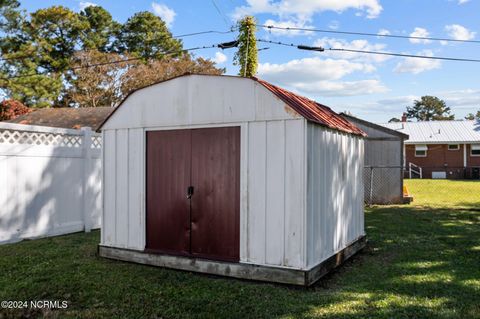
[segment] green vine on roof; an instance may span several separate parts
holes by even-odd
[[[239,34],[238,39],[239,43],[238,46],[238,50],[234,57],[234,65],[240,65],[239,75],[246,77],[251,77],[255,76],[257,70],[258,62],[256,40],[256,22],[253,16],[246,16],[238,22]]]

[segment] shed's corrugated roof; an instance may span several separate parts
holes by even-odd
[[[403,132],[402,132],[388,128],[379,124],[376,124],[345,113],[340,113],[340,115],[350,121],[354,124],[359,123],[376,130],[380,130],[388,134],[400,137],[404,140],[408,139],[409,136]]]
[[[302,96],[296,94],[260,79],[254,77],[249,79],[259,83],[274,94],[307,120],[314,122],[332,129],[360,136],[366,136],[367,134],[350,122],[339,115],[328,107]],[[148,86],[135,90],[129,93],[115,110],[99,125],[98,129],[99,131],[102,127],[115,112],[121,107],[123,103],[129,96],[135,92],[151,86],[176,79],[181,77],[194,75],[203,76],[231,77],[240,78],[236,76],[224,75],[196,74],[185,73],[186,74],[148,85]]]
[[[438,144],[445,143],[480,143],[480,121],[476,120],[464,120],[462,121],[436,121],[414,122],[400,122],[381,124],[384,126],[409,135],[409,139],[404,143],[411,144],[427,144],[434,143]]]
[[[93,129],[97,129],[101,123],[105,120],[114,109],[111,107],[91,107],[87,108],[50,108],[38,109],[30,113],[22,115],[14,119],[5,122],[20,124],[36,125],[61,128],[78,129],[82,127],[90,127]]]
[[[366,136],[366,133],[356,126],[332,110],[328,107],[317,102],[279,87],[260,79],[254,78],[255,80],[273,93],[302,116],[308,120],[330,128],[336,130],[348,133],[362,136]]]

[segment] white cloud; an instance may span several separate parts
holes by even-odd
[[[174,10],[163,4],[152,2],[151,6],[154,13],[162,19],[168,27],[172,27],[171,26],[174,21],[176,14]]]
[[[394,96],[372,101],[359,101],[355,103],[345,103],[340,101],[334,105],[338,109],[347,109],[360,117],[374,122],[385,123],[392,117],[400,118],[402,113],[405,112],[406,106],[411,106],[414,100],[419,100],[421,96],[413,95],[404,95],[402,96]],[[475,113],[478,109],[478,105],[480,105],[480,88],[473,89],[463,89],[448,91],[436,91],[422,93],[439,97],[445,101],[447,105],[451,107],[454,114],[457,119],[462,119],[468,113]]]
[[[429,32],[425,29],[424,28],[416,27],[412,33],[410,33],[410,36],[413,37],[427,37],[429,36]],[[430,40],[422,39],[410,39],[408,40],[412,43],[419,44],[421,43],[426,44],[430,42]]]
[[[337,30],[340,26],[340,22],[336,20],[333,20],[329,23],[328,28],[329,28],[333,30]]]
[[[219,51],[215,53],[215,57],[211,60],[217,64],[222,64],[226,62],[227,60],[227,56],[221,52]]]
[[[422,58],[417,58],[409,57],[404,59],[395,66],[394,72],[399,73],[407,73],[418,74],[427,71],[435,69],[439,69],[441,67],[441,63],[439,60],[435,60]],[[434,53],[430,50],[424,50],[416,54],[420,55],[432,57]]]
[[[350,42],[342,39],[330,38],[325,37],[315,41],[313,46],[318,46],[326,48],[340,48],[357,50],[370,51],[378,51],[387,52],[385,49],[387,45],[383,44],[372,44],[365,40],[354,40]],[[324,55],[337,58],[346,59],[351,59],[356,61],[369,62],[377,62],[377,63],[385,61],[391,58],[391,57],[383,55],[379,55],[371,54],[348,52],[336,51],[325,51],[320,54]]]
[[[349,81],[321,81],[309,83],[300,83],[295,86],[295,88],[303,92],[317,95],[328,96],[355,96],[372,94],[379,93],[383,93],[389,90],[378,80],[370,79],[371,80]]]
[[[455,24],[445,26],[446,31],[450,37],[456,40],[471,40],[475,38],[476,32],[469,31],[468,29],[460,25],[456,24]]]
[[[80,1],[79,4],[79,9],[82,10],[83,10],[88,7],[93,6],[99,6],[96,3],[84,1]]]
[[[409,95],[405,96],[399,96],[382,99],[376,102],[380,105],[384,106],[388,109],[393,109],[397,107],[401,107],[405,108],[405,106],[410,105],[412,104],[414,100],[416,100],[420,98],[419,96],[412,95]]]
[[[444,99],[447,105],[452,107],[461,108],[469,108],[476,107],[477,111],[480,104],[480,89],[465,89],[463,90],[456,90],[450,91],[436,92],[435,95],[437,95],[441,98]]]
[[[378,35],[390,35],[391,33],[389,30],[385,29],[381,29],[378,31]]]
[[[458,0],[458,4],[461,5],[466,3],[470,1],[471,0]]]
[[[315,81],[328,80],[337,80],[345,76],[354,72],[360,72],[369,73],[375,71],[375,67],[369,64],[358,63],[350,62],[346,60],[322,59],[318,57],[297,59],[281,64],[275,64],[267,63],[259,64],[258,72],[260,76],[277,83],[290,84]]]
[[[274,26],[284,28],[313,28],[313,26],[307,25],[307,22],[302,20],[294,20],[276,21],[272,19],[269,19],[265,21],[264,25],[269,26]],[[264,28],[264,29],[276,35],[292,36],[301,35],[311,34],[314,33],[310,31],[294,30],[287,30],[271,28]]]
[[[370,73],[376,70],[372,64],[351,62],[346,60],[322,59],[319,57],[313,57],[289,61],[282,64],[271,64],[269,63],[259,64],[258,73],[260,77],[272,82],[292,89],[296,91],[327,96],[347,96],[369,94],[383,92],[387,90],[380,81],[374,79],[370,79],[358,81],[339,81],[345,76],[355,72]]]
[[[351,9],[366,13],[367,18],[377,18],[383,9],[378,0],[344,0],[340,1],[336,0],[247,0],[247,5],[235,8],[233,16],[235,20],[246,15],[252,15],[265,13],[269,13],[281,17],[282,19],[293,16],[299,21],[311,21],[312,15],[325,11],[334,11],[339,13]]]

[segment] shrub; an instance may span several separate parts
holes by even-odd
[[[4,121],[13,119],[21,115],[26,114],[31,112],[32,110],[20,102],[16,100],[10,99],[8,99],[1,102],[0,103],[0,121]]]

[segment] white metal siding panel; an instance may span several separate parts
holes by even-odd
[[[308,227],[307,258],[308,267],[314,266],[345,247],[352,241],[363,234],[363,142],[360,138],[326,129],[318,125],[309,123],[307,131],[308,139],[308,164],[307,201],[308,205],[307,212]]]
[[[266,143],[267,139],[266,128],[266,122],[254,122],[249,124],[248,137],[248,212],[247,254],[248,256],[245,261],[263,264],[265,263],[266,256],[265,228],[266,230],[266,167]]]
[[[286,195],[285,191],[285,126],[284,121],[271,121],[267,123],[267,143],[266,170],[266,228],[265,232],[266,238],[266,263],[273,265],[282,265],[284,260],[284,237],[285,233],[284,222],[285,213],[284,200]]]
[[[128,231],[128,209],[129,207],[128,202],[129,178],[128,169],[129,148],[128,137],[128,129],[116,130],[116,153],[117,151],[116,159],[117,163],[116,168],[116,176],[117,174],[116,184],[116,247],[127,247],[129,234]]]
[[[304,119],[298,113],[286,104],[281,99],[274,95],[271,91],[267,90],[264,86],[256,82],[253,82],[255,89],[255,110],[254,119],[257,121],[269,121],[273,120],[294,119]]]
[[[365,233],[364,226],[364,207],[363,203],[364,199],[364,184],[363,177],[364,161],[364,157],[360,156],[359,160],[356,163],[356,170],[357,172],[356,177],[357,185],[356,183],[357,197],[354,205],[357,210],[356,216],[358,219],[355,224],[358,228],[358,232],[355,233],[361,235]],[[363,139],[357,137],[357,148],[360,154],[363,154],[365,149],[365,144]]]
[[[248,123],[248,209],[245,241],[247,246],[244,257],[242,261],[258,264],[273,265],[287,267],[304,268],[304,218],[305,214],[303,203],[306,197],[305,192],[303,169],[304,147],[304,127],[305,120],[295,120],[259,122]]]
[[[128,156],[128,238],[128,248],[142,250],[144,249],[145,235],[145,227],[143,223],[144,219],[143,202],[143,198],[142,194],[144,190],[143,179],[145,158],[144,155],[143,145],[144,133],[143,129],[129,129],[128,134],[129,149]]]
[[[240,140],[240,179],[240,260],[248,261],[249,257],[249,238],[248,234],[249,216],[248,212],[249,208],[249,194],[248,190],[249,178],[248,170],[249,160],[249,151],[248,147],[249,143],[249,123],[245,123],[241,125]]]
[[[116,242],[116,167],[116,130],[106,130],[104,133],[103,149],[104,155],[104,165],[105,163],[104,172],[104,208],[102,224],[102,229],[103,245],[114,246]]]
[[[247,121],[254,118],[255,112],[254,87],[255,82],[243,79],[239,81],[229,77],[223,78],[208,76],[193,76],[184,78],[189,82],[189,89],[188,93],[191,98],[191,103],[192,123],[217,123],[226,122],[224,123]]]
[[[319,196],[314,196],[314,182],[316,177],[320,175],[316,169],[324,167],[321,165],[311,165],[312,160],[309,157],[319,157],[325,154],[325,152],[320,153],[320,149],[316,145],[315,141],[321,137],[315,134],[311,125],[307,125],[307,136],[309,136],[307,143],[308,150],[309,150],[307,166],[307,239],[307,257],[308,255],[307,263],[310,264],[310,259],[314,254],[315,251],[320,250],[319,246],[320,246],[324,243],[320,240],[315,240],[315,233],[319,232],[324,222],[317,220],[320,218],[326,216],[319,214],[315,214],[309,211],[320,204],[316,202],[326,203],[320,200]],[[320,180],[319,184],[320,188],[324,184]],[[318,153],[322,154],[319,156]]]
[[[285,190],[286,194],[285,199],[285,233],[284,240],[285,242],[284,265],[300,268],[304,266],[303,254],[304,250],[303,243],[303,234],[304,236],[303,224],[304,218],[303,203],[306,196],[303,174],[304,166],[304,161],[299,159],[299,155],[305,154],[303,139],[304,139],[304,129],[305,121],[285,121]]]

